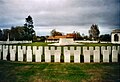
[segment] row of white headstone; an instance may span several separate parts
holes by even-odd
[[[0,45],[0,60],[2,55],[3,56],[3,60],[7,60],[7,55],[10,54],[10,59],[11,61],[15,61],[16,55],[16,53],[18,57],[18,61],[23,61],[23,56],[26,55],[26,61],[28,62],[32,62],[33,58],[33,55],[35,55],[35,62],[41,62],[42,58],[41,59],[41,55],[45,55],[45,62],[51,62],[51,57],[53,54],[54,58],[54,62],[60,62],[61,56],[62,52],[63,54],[64,56],[64,62],[70,62],[70,56],[74,56],[74,62],[76,63],[80,63],[80,55],[83,55],[84,57],[84,61],[85,63],[90,62],[90,56],[93,55],[93,62],[100,62],[100,58],[102,58],[99,56],[103,55],[103,62],[109,62],[110,58],[109,60],[109,55],[112,55],[112,62],[118,62],[118,56],[120,53],[120,46],[106,46],[108,47],[102,46],[101,48],[97,46],[96,45],[95,49],[92,47],[85,47],[87,46],[81,47],[76,47],[76,50],[72,45],[69,50],[68,47],[64,47],[63,50],[63,52],[62,51],[62,48],[60,47],[54,48],[56,47],[52,46],[50,48],[47,46],[44,47],[44,48],[41,46],[37,47],[37,46],[30,47],[32,46],[12,46],[4,45]]]

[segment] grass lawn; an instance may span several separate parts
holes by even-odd
[[[120,82],[120,67],[119,63],[86,63],[53,63],[38,63],[32,62],[34,63],[19,62],[1,61],[0,62],[0,82]]]
[[[73,45],[76,46],[117,46],[119,44],[106,43],[81,43],[84,45]],[[18,44],[16,45],[27,46],[49,46],[47,45],[52,43],[39,42],[32,42],[34,43],[26,44]]]

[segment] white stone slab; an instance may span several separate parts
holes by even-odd
[[[84,53],[84,62],[86,63],[90,63],[90,50],[85,50]]]
[[[7,60],[8,50],[9,49],[3,49],[3,60]]]
[[[106,46],[101,46],[101,53],[103,56],[103,51],[106,50],[105,47]]]
[[[93,49],[94,51],[93,47],[89,47],[90,53],[90,55],[93,55]]]
[[[49,50],[49,47],[47,46],[45,46],[44,49],[45,52]]]
[[[100,50],[100,48],[101,47],[97,46],[96,45],[95,50]]]
[[[111,53],[111,46],[107,46],[107,50],[109,51],[109,56]]]
[[[50,50],[46,50],[45,55],[45,62],[51,62],[51,51]]]
[[[58,48],[56,49],[61,51],[61,47],[56,47]]]
[[[70,55],[73,56],[74,54],[74,50],[75,50],[73,46],[71,46],[70,49]]]
[[[76,50],[79,50],[81,56],[81,47],[78,47],[77,45]]]
[[[116,46],[112,46],[112,50],[117,50]]]
[[[74,63],[80,63],[80,50],[74,50]]]
[[[112,50],[112,62],[118,62],[118,51],[116,50]]]
[[[83,46],[83,54],[84,56],[84,52],[87,50],[88,50],[86,46]]]
[[[118,46],[118,54],[120,54],[120,46]]]
[[[23,51],[24,50],[20,49],[18,51],[18,61],[23,61]]]
[[[34,56],[37,49],[37,46],[33,46],[33,54]]]
[[[41,62],[41,55],[42,55],[40,51],[41,50],[36,50],[35,55],[35,62]]]
[[[55,62],[60,62],[60,58],[61,52],[60,50],[55,50],[54,56],[56,56],[54,58]]]
[[[41,56],[43,53],[43,47],[42,46],[38,46],[38,51],[39,49]]]
[[[18,50],[21,49],[21,46],[18,46]]]
[[[26,46],[22,46],[23,52],[23,54],[26,54],[27,53]]]
[[[31,46],[27,46],[27,50],[31,50]]]
[[[103,62],[109,62],[109,51],[107,50],[103,50]]]
[[[2,54],[2,49],[0,49],[0,60],[2,56],[1,52]]]
[[[51,55],[54,55],[55,47],[53,45],[51,48],[50,46]]]
[[[28,49],[27,52],[27,62],[32,62],[32,50]]]
[[[100,50],[94,50],[94,57],[93,55],[94,62],[100,62]]]
[[[2,45],[0,45],[0,50],[2,50]]]
[[[70,61],[70,50],[65,50],[64,53],[64,62],[69,63]]]
[[[15,61],[15,58],[16,50],[12,49],[10,51],[10,59],[11,61]]]

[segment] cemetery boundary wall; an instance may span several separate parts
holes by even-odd
[[[35,62],[63,62],[68,63],[72,62],[77,63],[89,63],[93,62],[97,63],[104,62],[110,63],[108,62],[119,62],[120,60],[120,46],[100,46],[102,47],[96,46],[95,47],[89,46],[90,47],[84,46],[67,46],[63,47],[55,46],[25,46],[7,45],[0,45],[0,59],[3,60],[16,61]]]

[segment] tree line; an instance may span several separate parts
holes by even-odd
[[[30,15],[26,18],[25,19],[25,24],[22,26],[14,26],[16,27],[12,26],[11,29],[5,29],[1,30],[0,28],[0,41],[6,41],[8,37],[8,33],[9,34],[9,38],[11,41],[15,40],[19,41],[20,39],[20,41],[25,40],[34,40],[34,39],[36,36],[36,34],[33,28],[34,28],[32,17]]]
[[[82,34],[81,36],[80,32],[73,31],[73,33],[72,33],[74,36],[74,40],[89,40],[102,41],[111,41],[111,35],[109,34],[100,35],[100,31],[98,25],[94,24],[92,24],[90,28],[90,30],[88,30],[89,36]],[[54,29],[50,32],[51,36],[60,36],[65,35],[61,32],[59,32]]]

